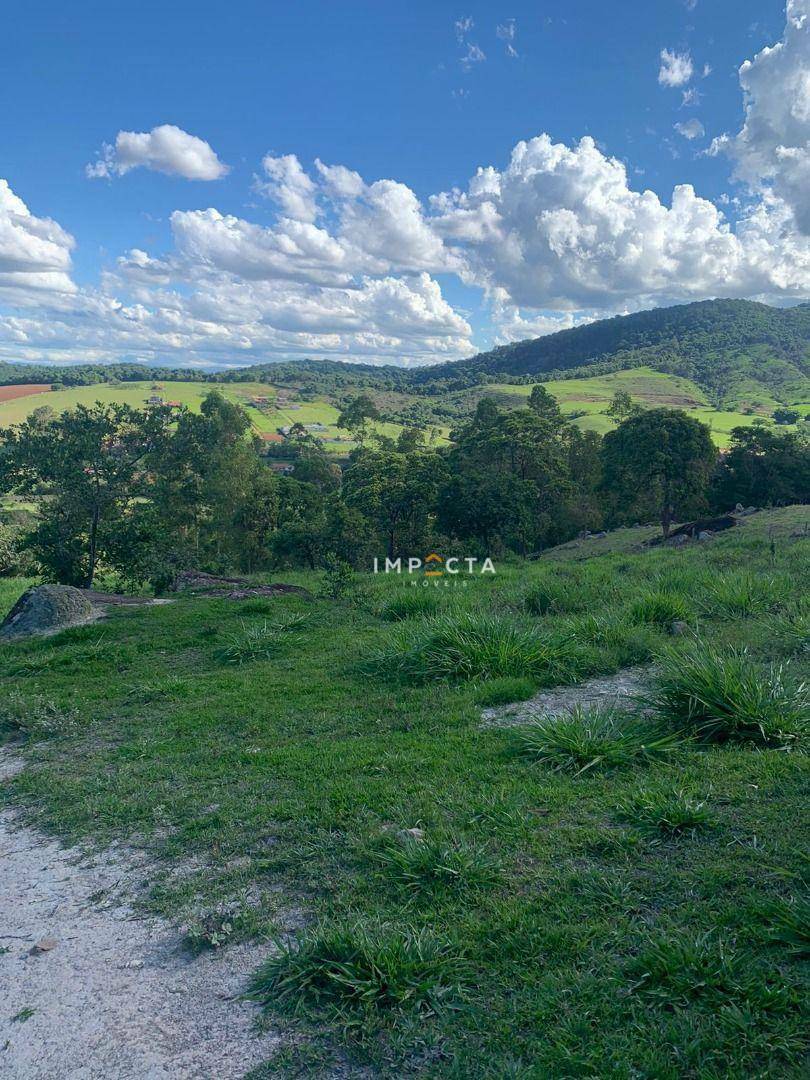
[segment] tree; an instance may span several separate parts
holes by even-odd
[[[791,425],[796,423],[800,420],[801,416],[800,412],[794,409],[781,407],[774,410],[772,416],[775,423],[781,425]]]
[[[614,394],[610,404],[606,410],[606,414],[610,416],[618,422],[622,421],[638,414],[642,411],[641,407],[633,402],[631,395],[625,390],[619,388]]]
[[[537,415],[556,425],[561,425],[564,421],[563,417],[556,399],[539,383],[533,387],[528,399],[528,408]]]
[[[0,488],[31,494],[43,484],[50,488],[50,497],[40,504],[40,521],[27,543],[42,566],[62,583],[91,587],[100,561],[117,541],[124,519],[136,511],[147,482],[146,460],[167,442],[169,410],[155,409],[145,413],[126,405],[97,403],[91,407],[79,406],[56,417],[37,414],[17,427],[0,432]]]
[[[611,503],[617,518],[657,515],[666,538],[676,517],[701,504],[705,494],[710,474],[717,458],[717,451],[711,439],[708,427],[680,410],[657,408],[625,419],[616,430],[608,433],[603,439],[603,476],[601,488]]]
[[[779,432],[760,427],[737,427],[732,430],[729,449],[722,458],[712,482],[712,502],[717,509],[728,510],[738,503],[761,506],[775,503],[810,502],[810,442],[794,432]]]
[[[337,420],[337,426],[349,431],[358,444],[364,445],[370,433],[371,424],[380,419],[380,414],[373,400],[368,395],[359,395],[348,402],[340,413]]]
[[[501,413],[490,399],[482,399],[471,422],[455,433],[456,443],[447,457],[449,477],[441,493],[439,504],[439,527],[451,536],[474,539],[486,550],[502,546],[525,553],[544,545],[551,524],[570,488],[561,426],[529,408]]]
[[[424,549],[430,534],[430,518],[434,511],[438,487],[442,472],[442,459],[435,451],[423,450],[407,453],[386,449],[357,451],[344,476],[343,492],[347,506],[363,515],[385,545],[388,557],[393,559],[399,554],[411,555]]]

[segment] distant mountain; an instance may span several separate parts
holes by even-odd
[[[579,377],[642,366],[691,378],[718,402],[732,402],[764,388],[776,399],[794,396],[797,390],[810,384],[810,303],[790,308],[776,308],[752,301],[727,299],[699,302],[616,317],[535,339],[518,342],[464,360],[410,372],[414,384],[454,384],[458,386],[505,377],[538,378]]]

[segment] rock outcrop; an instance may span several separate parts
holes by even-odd
[[[99,616],[100,611],[81,590],[66,585],[46,584],[28,590],[21,596],[0,625],[0,641],[12,640],[30,635],[55,633],[63,629],[91,621]]]

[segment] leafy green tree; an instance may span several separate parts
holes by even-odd
[[[561,426],[529,408],[501,413],[490,399],[482,399],[470,423],[456,433],[456,441],[447,458],[449,476],[439,499],[439,527],[450,536],[475,539],[482,548],[506,547],[525,553],[544,545],[552,521],[570,488]]]
[[[337,419],[337,426],[350,432],[355,441],[362,446],[366,443],[369,437],[373,423],[380,420],[380,414],[373,400],[367,395],[362,394],[352,399],[344,406]]]
[[[34,415],[17,427],[0,432],[0,488],[30,494],[46,484],[50,496],[40,503],[40,521],[27,543],[44,570],[63,583],[91,587],[100,561],[115,547],[124,520],[136,511],[148,485],[147,461],[167,443],[169,411],[159,409],[143,412],[126,405],[96,403],[93,407],[78,406],[57,416]]]
[[[800,419],[801,415],[798,410],[782,407],[775,410],[772,415],[775,423],[781,425],[791,425],[797,423]]]
[[[717,458],[717,451],[711,439],[709,428],[680,410],[660,408],[642,412],[623,421],[616,430],[608,433],[603,439],[603,477],[601,487],[618,518],[655,516],[660,520],[665,538],[677,517],[699,506],[705,497],[711,472]]]
[[[642,410],[640,406],[633,402],[631,395],[625,390],[619,388],[614,394],[610,404],[604,412],[618,422],[639,414]]]
[[[728,510],[738,504],[763,506],[770,504],[801,503],[810,501],[810,441],[793,432],[778,432],[766,428],[745,426],[732,429],[730,447],[722,457],[712,483],[712,503],[718,510]]]
[[[538,384],[533,387],[528,399],[528,408],[538,416],[556,425],[560,425],[565,422],[556,399],[546,389],[542,384]]]
[[[424,450],[406,454],[395,450],[358,450],[344,475],[343,490],[347,506],[361,513],[384,543],[388,557],[393,559],[399,554],[409,555],[423,550],[429,539],[431,516],[434,512],[439,483],[442,475],[442,459],[435,451]]]

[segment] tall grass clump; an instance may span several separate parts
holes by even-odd
[[[677,736],[664,730],[649,720],[611,706],[577,707],[568,713],[545,716],[514,730],[512,737],[512,749],[516,753],[557,771],[571,772],[578,775],[590,770],[609,769],[664,759],[675,751],[682,744]]]
[[[695,834],[715,827],[716,822],[703,801],[694,798],[685,792],[661,787],[649,789],[635,795],[622,802],[617,808],[620,819],[633,825],[642,834],[652,839],[675,838]]]
[[[465,680],[492,679],[506,676],[532,679],[538,685],[554,685],[574,681],[586,670],[591,657],[568,635],[543,635],[508,617],[474,613],[440,615],[426,620],[414,627],[405,627],[367,658],[366,668],[376,673],[392,674],[417,680]]]
[[[703,607],[707,614],[719,618],[734,619],[762,615],[772,611],[785,601],[789,592],[786,581],[749,573],[745,571],[731,571],[706,581],[703,599]]]
[[[658,589],[645,592],[632,603],[629,609],[629,617],[634,623],[650,625],[661,628],[669,628],[673,622],[680,621],[690,623],[694,621],[695,612],[688,599],[678,591]]]
[[[422,588],[409,588],[400,590],[392,597],[383,603],[379,611],[380,617],[387,621],[395,622],[438,614],[444,605],[443,598],[434,591]]]
[[[307,616],[298,614],[271,623],[266,620],[259,624],[251,624],[241,621],[241,632],[229,635],[217,654],[222,662],[235,665],[272,658],[283,646],[300,644],[303,638],[295,632],[306,622]]]
[[[450,843],[437,839],[420,839],[408,837],[404,840],[392,839],[379,850],[372,852],[372,858],[383,867],[392,878],[412,893],[431,893],[492,885],[502,878],[502,869],[496,858],[483,846],[461,840]]]
[[[662,657],[653,676],[652,690],[646,702],[659,717],[680,729],[689,729],[702,741],[746,740],[765,745],[789,746],[806,730],[810,719],[810,695],[806,686],[793,680],[784,664],[761,666],[751,660],[746,649],[728,649],[724,653],[702,641],[681,652],[671,651]]]
[[[527,613],[536,616],[584,612],[591,608],[601,606],[604,602],[604,595],[590,583],[570,578],[548,578],[535,582],[523,596],[522,606]]]
[[[347,1011],[374,1012],[408,1009],[424,1015],[436,1013],[462,996],[467,979],[466,964],[449,943],[440,940],[425,930],[408,927],[400,931],[384,927],[373,929],[357,924],[341,927],[316,927],[291,940],[277,942],[277,952],[265,962],[250,982],[246,997],[265,1005],[298,1014],[307,1012],[343,1014]]]
[[[655,636],[647,626],[639,626],[623,613],[607,613],[605,614],[589,614],[570,617],[560,626],[576,640],[588,646],[596,646],[611,653],[617,668],[638,664],[650,659],[655,650]]]
[[[770,614],[762,618],[759,623],[764,629],[769,644],[773,646],[778,653],[789,656],[810,652],[810,607],[805,603],[793,604],[782,612]]]

